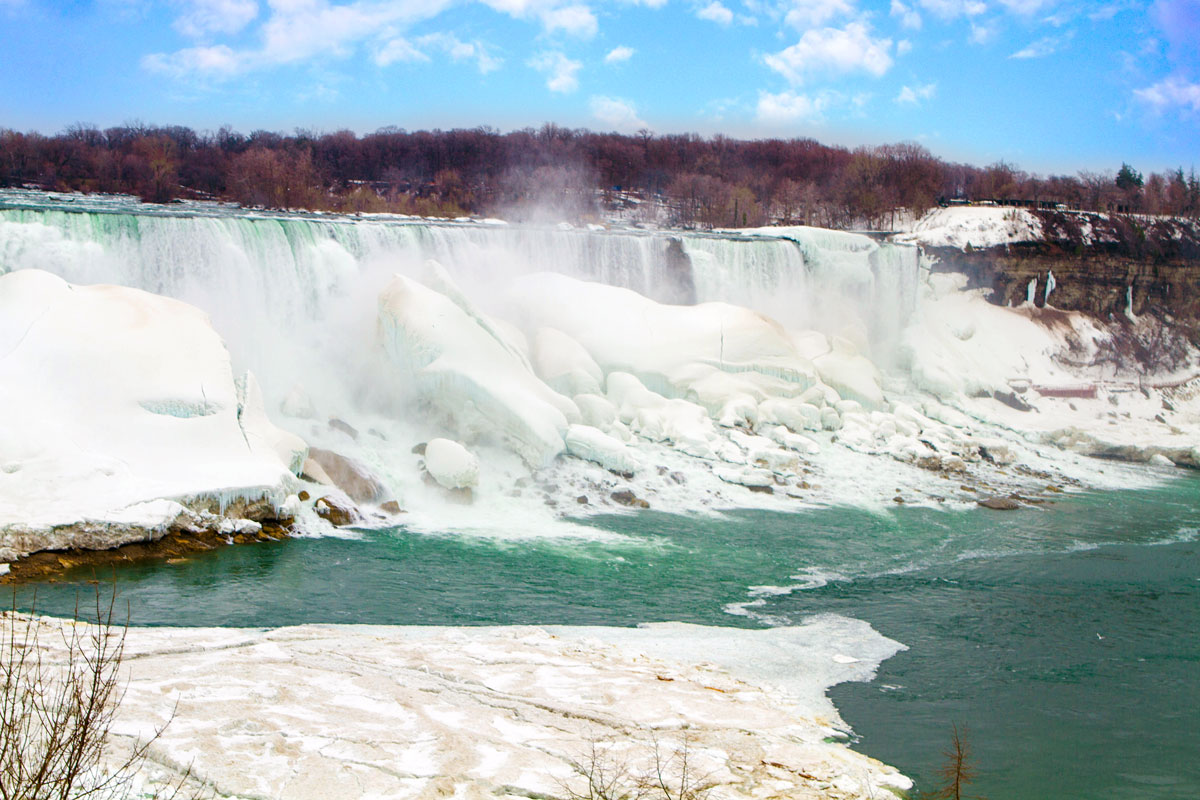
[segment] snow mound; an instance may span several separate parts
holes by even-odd
[[[1026,209],[991,206],[963,206],[934,209],[917,222],[912,232],[895,236],[895,242],[934,247],[948,247],[964,250],[968,247],[978,249],[1014,243],[1039,241],[1044,237],[1040,220]]]
[[[283,501],[306,452],[304,441],[273,426],[265,414],[257,384],[249,373],[235,382],[228,352],[202,311],[186,304],[135,289],[113,286],[77,286],[41,270],[23,270],[0,276],[0,418],[11,421],[0,427],[0,542],[9,534],[108,520],[116,528],[162,529],[186,510],[178,504],[213,498],[221,508],[236,499]]]
[[[459,443],[443,438],[435,438],[427,444],[424,457],[426,469],[438,484],[450,490],[473,488],[479,484],[479,460]]]
[[[468,442],[497,438],[534,468],[546,465],[563,449],[568,420],[565,411],[579,412],[572,402],[541,382],[529,366],[496,332],[496,326],[454,299],[398,274],[383,292],[379,302],[380,331],[384,350],[423,402],[427,403],[444,424]]]

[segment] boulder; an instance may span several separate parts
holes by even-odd
[[[333,451],[313,447],[309,447],[309,458],[318,465],[334,486],[342,490],[356,503],[378,503],[387,499],[387,490],[375,475],[361,463]]]

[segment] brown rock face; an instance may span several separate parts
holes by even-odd
[[[1020,508],[1020,503],[1010,497],[1002,497],[995,496],[977,501],[980,506],[995,510],[1015,510]]]
[[[379,480],[363,465],[356,461],[332,451],[311,447],[308,454],[324,471],[331,481],[357,503],[376,503],[387,499],[387,491]]]
[[[613,492],[610,496],[613,501],[621,505],[633,508],[649,508],[649,503],[643,499],[636,497],[632,491],[626,490]]]
[[[926,248],[938,261],[934,270],[966,274],[969,287],[991,289],[990,300],[999,305],[1018,305],[1026,301],[1029,281],[1038,279],[1034,305],[1044,307],[1048,272],[1054,272],[1056,286],[1049,301],[1055,309],[1082,311],[1103,320],[1123,320],[1132,286],[1132,311],[1138,315],[1152,313],[1162,318],[1168,315],[1194,343],[1200,343],[1200,226],[1173,220],[1114,215],[1105,216],[1067,212],[1038,212],[1045,239],[1039,242],[1021,243],[963,252],[953,248]]]
[[[314,506],[315,512],[321,517],[337,527],[342,527],[354,524],[360,517],[357,509],[343,500],[331,495],[319,499]]]

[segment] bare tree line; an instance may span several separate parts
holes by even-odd
[[[599,204],[647,202],[668,211],[670,223],[700,227],[739,227],[778,223],[803,223],[838,228],[862,226],[888,228],[900,210],[917,214],[953,198],[1194,217],[1200,215],[1200,185],[1193,167],[1143,176],[1126,163],[1119,171],[1040,176],[1002,162],[983,167],[945,161],[914,142],[850,148],[825,145],[811,139],[740,140],[719,136],[600,133],[550,124],[506,133],[489,128],[419,131],[386,128],[361,136],[349,131],[320,134],[300,129],[289,135],[260,130],[244,135],[226,127],[213,132],[137,123],[103,129],[78,123],[55,135],[0,129],[0,186],[31,185],[53,190],[130,193],[160,204],[179,198],[218,198],[252,206],[357,212],[384,211],[442,216],[501,213],[521,218],[548,206],[561,216],[583,219],[599,214]]]

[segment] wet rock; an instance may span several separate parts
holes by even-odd
[[[977,501],[980,506],[995,510],[1015,510],[1020,508],[1021,504],[1016,500],[1011,497],[992,496]]]
[[[316,514],[338,528],[353,524],[361,518],[356,507],[345,499],[330,494],[317,500],[314,506]]]
[[[331,417],[328,421],[328,425],[330,429],[339,431],[348,435],[352,440],[357,440],[359,435],[357,429],[340,419]]]
[[[774,490],[772,486],[749,485],[745,487],[752,492],[766,494],[774,494]]]
[[[354,460],[332,451],[310,446],[309,457],[318,464],[334,485],[343,491],[356,503],[371,503],[380,501],[387,496],[386,489],[367,467]]]
[[[298,495],[298,499],[303,502],[309,500],[311,496],[307,490],[301,490]]]
[[[1028,412],[1033,410],[1033,406],[1015,393],[1010,391],[994,391],[990,394],[993,398],[1014,409],[1024,412]]]
[[[581,505],[589,505],[589,500],[586,495],[581,495],[576,498],[576,502]]]
[[[612,493],[610,496],[613,501],[623,506],[634,508],[649,508],[649,502],[637,497],[631,490],[620,490]]]
[[[403,513],[403,510],[396,500],[388,500],[381,504],[380,505],[380,509],[386,513],[395,515]]]
[[[424,456],[426,451],[427,443],[418,443],[412,447],[411,452],[417,455]]]

